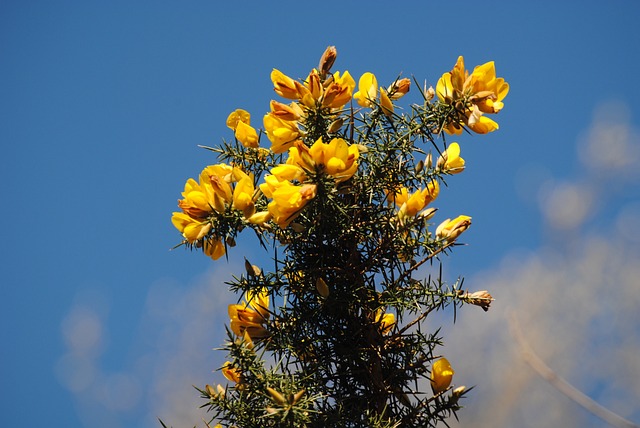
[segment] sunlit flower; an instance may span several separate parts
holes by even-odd
[[[377,97],[377,91],[378,89],[377,80],[374,74],[369,72],[365,72],[360,78],[358,84],[358,92],[354,93],[354,97],[359,105],[363,107],[368,107],[370,108],[374,106],[374,103]]]
[[[435,394],[441,393],[447,389],[451,383],[454,372],[449,362],[446,358],[441,358],[433,363],[431,371],[430,381],[432,389]]]
[[[247,218],[251,217],[255,212],[255,207],[253,199],[255,190],[253,180],[250,176],[246,176],[242,178],[236,183],[233,193],[233,207],[243,212],[244,217]]]
[[[447,219],[441,223],[438,227],[436,231],[436,236],[449,242],[453,242],[457,237],[470,227],[471,223],[471,217],[465,215],[461,215],[451,220],[452,219]]]
[[[296,121],[300,119],[304,114],[302,109],[298,103],[293,102],[288,105],[273,100],[270,102],[271,114],[283,120],[290,121]]]
[[[272,216],[274,221],[282,228],[286,228],[299,214],[309,201],[313,199],[316,195],[317,188],[315,184],[310,184],[296,185],[292,184],[288,181],[282,181],[280,185],[271,193],[273,201],[268,204],[268,209]]]
[[[194,243],[204,237],[211,229],[211,224],[207,221],[202,221],[194,218],[182,212],[174,212],[172,216],[172,223],[189,243]]]
[[[437,167],[441,170],[451,174],[461,173],[465,167],[465,163],[464,159],[460,157],[460,147],[458,143],[452,142],[442,154],[439,158],[437,162]]]
[[[230,113],[226,121],[226,125],[231,129],[235,131],[237,126],[240,122],[248,124],[250,123],[250,113],[245,110],[241,109],[237,109],[231,113]]]
[[[257,148],[259,145],[259,138],[256,129],[247,124],[243,122],[239,122],[235,131],[235,135],[236,139],[242,143],[244,147],[253,148]]]
[[[426,188],[418,190],[410,195],[409,195],[407,187],[402,187],[399,191],[394,194],[389,196],[389,199],[394,201],[399,208],[398,216],[402,218],[415,216],[434,200],[436,199],[439,193],[439,185],[436,180],[432,180],[428,184]]]
[[[289,156],[287,163],[291,165],[296,165],[309,173],[325,173],[335,178],[337,182],[347,181],[356,172],[358,164],[359,152],[357,145],[348,145],[344,139],[340,138],[334,138],[327,144],[320,138],[309,148],[301,143],[297,143],[289,149]]]
[[[462,118],[453,118],[454,124],[447,124],[444,129],[449,133],[454,134],[460,133],[462,124],[466,125],[475,132],[483,134],[497,130],[499,124],[483,115],[487,113],[492,114],[497,113],[504,107],[503,100],[509,92],[509,85],[501,78],[496,78],[495,65],[492,61],[476,67],[471,74],[465,69],[463,56],[460,56],[452,70],[444,74],[439,80],[436,87],[436,94],[442,102],[455,106]]]
[[[271,75],[271,79],[274,85],[274,91],[284,98],[295,100],[301,99],[305,93],[309,92],[303,85],[291,78],[285,75],[277,69],[273,69]]]
[[[386,116],[390,118],[392,117],[394,112],[394,108],[390,98],[389,97],[385,89],[384,88],[380,88],[380,104],[382,111]]]
[[[241,384],[241,373],[237,368],[233,366],[231,362],[227,361],[222,365],[221,371],[224,377],[229,380],[237,384]]]
[[[300,131],[296,121],[284,120],[272,113],[269,113],[264,116],[263,122],[268,139],[272,142],[271,150],[275,153],[283,153],[297,140],[300,135]]]
[[[246,147],[257,148],[258,146],[258,135],[256,130],[250,126],[250,114],[246,111],[242,109],[237,109],[230,114],[227,119],[226,124],[229,128],[233,130],[236,138],[239,141]]]
[[[230,328],[237,336],[242,337],[246,334],[253,340],[260,340],[270,335],[265,326],[270,314],[268,310],[269,302],[269,296],[266,290],[257,293],[247,293],[246,297],[246,301],[240,304],[233,304],[228,306],[228,312],[230,319]]]
[[[341,75],[339,71],[333,74],[333,82],[326,88],[322,103],[323,107],[335,109],[341,108],[351,100],[353,91],[355,87],[355,82],[347,70]]]
[[[214,260],[216,260],[223,256],[226,252],[225,245],[220,239],[214,238],[204,240],[203,246],[203,250],[204,254],[210,257]]]

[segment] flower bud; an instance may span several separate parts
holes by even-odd
[[[409,78],[403,78],[397,80],[392,83],[388,89],[391,100],[397,100],[404,96],[409,90],[411,82]]]
[[[487,290],[478,291],[471,293],[460,290],[459,295],[459,299],[467,303],[475,305],[481,307],[485,312],[488,311],[492,301],[494,300]]]
[[[426,87],[426,83],[425,81],[425,86],[424,95],[426,102],[430,102],[434,97],[435,95],[435,91],[433,87],[431,85],[427,90]]]
[[[286,405],[287,403],[285,398],[281,393],[270,387],[266,387],[267,391],[273,400],[278,404],[282,406]]]
[[[261,272],[260,268],[258,266],[254,265],[252,265],[245,257],[245,269],[248,275],[253,277],[257,277],[260,276]]]
[[[335,61],[337,57],[337,51],[335,46],[328,46],[322,56],[319,62],[318,68],[321,78],[324,79],[329,72]]]
[[[461,215],[452,220],[447,219],[441,223],[438,227],[436,231],[436,236],[449,242],[453,242],[457,237],[470,227],[471,223],[471,217],[463,215]]]
[[[328,134],[335,133],[340,130],[344,122],[344,118],[339,118],[335,120],[329,125],[327,132],[330,133]]]
[[[318,292],[323,298],[327,298],[329,296],[330,292],[328,285],[326,283],[323,278],[318,278],[316,281],[316,288]]]

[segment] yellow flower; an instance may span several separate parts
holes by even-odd
[[[269,333],[265,326],[270,314],[268,310],[269,302],[269,295],[265,289],[258,293],[247,293],[245,299],[247,300],[241,304],[228,305],[228,312],[230,319],[230,328],[237,336],[242,337],[246,334],[253,340],[258,340],[267,337]]]
[[[271,220],[272,216],[270,215],[272,214],[267,211],[260,211],[262,212],[257,212],[247,219],[248,223],[262,225],[266,222],[270,220]]]
[[[509,92],[509,85],[501,78],[496,78],[495,65],[493,61],[477,66],[471,74],[465,69],[463,56],[460,56],[451,72],[444,73],[437,83],[436,92],[442,102],[455,106],[462,118],[454,118],[452,123],[447,124],[444,129],[451,134],[458,134],[462,131],[460,124],[466,125],[473,131],[481,134],[491,132],[499,128],[497,123],[483,115],[485,113],[496,114],[504,107],[503,100]]]
[[[233,207],[243,212],[244,217],[247,218],[251,217],[255,212],[255,207],[253,197],[255,189],[254,187],[253,180],[250,176],[246,175],[236,183],[233,193]]]
[[[242,143],[244,147],[251,148],[257,148],[259,145],[259,139],[257,131],[249,125],[242,122],[239,122],[235,131],[235,135],[236,139]]]
[[[226,125],[231,129],[235,131],[237,127],[238,123],[250,124],[250,114],[245,110],[241,109],[237,109],[231,113],[230,113],[226,121]]]
[[[218,238],[209,239],[205,240],[203,244],[203,248],[204,254],[210,257],[214,260],[216,260],[223,256],[226,252],[225,246],[222,241]]]
[[[239,141],[246,147],[257,148],[258,146],[258,135],[256,130],[250,126],[250,114],[246,111],[241,109],[237,109],[228,116],[226,123],[229,128],[233,130],[236,138]]]
[[[452,219],[447,219],[441,223],[438,227],[436,231],[436,236],[449,242],[453,242],[457,237],[470,227],[471,223],[471,217],[465,215],[461,215],[451,220]]]
[[[380,324],[380,330],[382,334],[388,334],[395,325],[396,321],[395,320],[395,315],[392,313],[386,313],[381,309],[376,312],[376,322]]]
[[[394,108],[390,98],[389,97],[386,91],[386,90],[381,87],[380,90],[380,105],[382,109],[382,111],[386,116],[390,118],[392,117],[394,112]]]
[[[268,209],[272,216],[274,221],[282,228],[286,228],[299,214],[309,201],[316,196],[316,185],[312,184],[306,184],[299,186],[291,184],[289,181],[282,181],[280,185],[272,193],[273,201],[268,204]]]
[[[185,184],[184,190],[182,193],[183,199],[178,201],[178,205],[184,213],[196,219],[206,218],[214,209],[216,204],[215,197],[215,192],[208,181],[199,183],[190,177]]]
[[[273,100],[270,102],[271,114],[283,120],[292,121],[296,121],[300,119],[304,114],[302,109],[298,103],[293,102],[288,105]]]
[[[284,98],[295,100],[300,99],[309,92],[303,85],[296,81],[285,75],[277,69],[273,69],[271,75],[271,79],[274,85],[274,91]]]
[[[431,180],[425,189],[418,190],[410,195],[408,193],[408,188],[403,187],[396,193],[390,197],[400,208],[398,214],[399,218],[407,217],[411,217],[415,216],[429,204],[436,199],[439,193],[439,185],[437,181]]]
[[[438,159],[437,164],[438,168],[448,173],[453,174],[461,173],[465,167],[465,163],[464,159],[460,157],[460,148],[458,143],[452,142],[447,148]]]
[[[241,384],[241,373],[237,368],[233,366],[231,362],[227,361],[223,365],[221,369],[222,373],[226,379],[233,382],[237,384]]]
[[[323,107],[327,107],[333,109],[338,109],[342,107],[350,101],[352,96],[353,90],[355,87],[355,82],[347,70],[342,76],[339,71],[333,74],[333,82],[329,85],[325,91],[322,102]]]
[[[264,116],[263,122],[268,139],[272,142],[271,150],[275,153],[284,153],[296,140],[301,135],[296,121],[284,120],[271,112]]]
[[[211,224],[206,221],[201,221],[193,218],[187,214],[180,212],[174,212],[172,216],[172,223],[180,232],[189,243],[194,243],[204,237],[211,229]]]
[[[354,96],[360,106],[370,108],[374,106],[374,102],[377,97],[377,80],[374,74],[369,72],[365,72],[360,78],[358,84],[358,92],[355,93]]]
[[[470,129],[479,134],[485,134],[493,131],[499,129],[499,127],[497,123],[491,119],[483,115],[478,106],[474,106],[470,112],[467,117],[467,124]]]
[[[344,139],[340,138],[333,138],[328,144],[324,144],[321,137],[309,148],[300,142],[289,149],[289,157],[286,164],[298,166],[308,173],[325,173],[335,178],[337,182],[347,181],[356,172],[358,164],[359,152],[357,145],[348,145]]]
[[[446,358],[441,358],[433,363],[431,373],[430,380],[432,389],[435,394],[441,393],[447,389],[451,383],[454,372],[449,362]]]

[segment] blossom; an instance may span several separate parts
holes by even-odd
[[[182,212],[174,212],[172,215],[172,223],[189,243],[194,243],[204,237],[211,229],[211,224],[207,221],[201,221],[190,216]]]
[[[471,217],[464,215],[460,215],[452,220],[447,219],[441,223],[438,227],[436,231],[436,236],[449,242],[453,242],[457,237],[470,227],[471,223]]]
[[[255,207],[253,199],[254,192],[255,190],[253,180],[251,177],[245,174],[236,184],[233,193],[233,207],[243,212],[244,217],[247,218],[251,217],[255,212]]]
[[[227,361],[222,365],[221,371],[224,377],[229,380],[237,384],[241,384],[241,373],[237,368],[233,366],[231,362]]]
[[[212,238],[210,239],[206,239],[203,244],[203,248],[204,254],[210,257],[214,260],[216,260],[223,256],[227,252],[224,243],[218,238]]]
[[[465,69],[463,56],[460,56],[452,70],[442,75],[436,86],[436,94],[442,102],[456,107],[461,117],[456,117],[444,127],[445,131],[452,134],[461,134],[461,124],[467,125],[473,131],[482,134],[497,130],[499,124],[483,115],[497,113],[504,107],[503,100],[509,92],[509,86],[504,79],[496,77],[495,64],[491,61],[476,67],[471,74]]]
[[[386,90],[381,87],[380,90],[380,104],[382,111],[386,116],[390,118],[393,116],[394,108],[390,98],[388,95]]]
[[[275,153],[283,153],[297,140],[300,135],[300,131],[297,124],[297,121],[284,120],[277,115],[271,112],[264,116],[263,122],[268,139],[272,142],[271,150]]]
[[[357,145],[348,145],[344,139],[340,138],[334,138],[327,144],[320,138],[309,148],[300,142],[289,149],[289,156],[287,164],[300,166],[304,171],[311,173],[325,173],[335,178],[337,182],[347,181],[356,172],[358,164],[359,152]]]
[[[446,358],[441,358],[434,362],[432,366],[430,380],[432,389],[435,394],[441,393],[447,389],[451,383],[454,372],[449,362]]]
[[[376,319],[376,323],[380,324],[379,328],[382,334],[388,334],[395,325],[396,321],[395,320],[395,315],[392,313],[386,313],[381,309],[377,311],[375,319]]]
[[[250,126],[250,114],[246,111],[242,109],[237,109],[228,116],[226,123],[227,126],[234,131],[234,134],[237,140],[241,142],[245,147],[256,148],[258,147],[258,135],[256,130]]]
[[[268,204],[268,209],[274,220],[281,228],[286,228],[299,214],[309,201],[316,196],[317,186],[314,184],[295,185],[288,181],[282,181],[276,189],[271,192],[273,201]]]
[[[276,223],[282,228],[287,227],[294,218],[299,214],[309,201],[316,196],[316,185],[312,184],[295,185],[288,180],[280,180],[274,174],[265,176],[264,183],[260,184],[261,191],[269,198],[274,199],[268,205],[268,212]]]
[[[439,185],[437,181],[433,180],[428,183],[426,188],[418,190],[410,195],[409,195],[407,187],[403,187],[397,192],[389,196],[389,199],[394,201],[396,205],[400,207],[398,214],[399,217],[411,217],[415,216],[434,200],[436,199],[439,193]]]
[[[247,300],[240,304],[233,304],[228,306],[228,312],[230,319],[230,328],[237,336],[242,337],[247,333],[251,340],[262,339],[268,336],[269,333],[265,326],[270,314],[268,310],[269,302],[269,296],[266,290],[255,293],[247,292],[245,299]]]
[[[352,94],[355,87],[355,82],[347,70],[341,76],[340,72],[333,73],[333,81],[326,89],[322,101],[322,106],[334,109],[341,108],[351,100]]]
[[[303,85],[291,78],[285,75],[277,69],[273,69],[271,75],[271,79],[274,85],[274,89],[276,93],[285,98],[294,100],[301,99],[305,93],[309,93]]]
[[[360,78],[358,84],[358,92],[354,93],[354,97],[360,106],[370,108],[374,106],[374,102],[377,97],[377,80],[374,74],[369,72],[365,72]]]
[[[437,167],[441,170],[451,174],[455,174],[459,173],[463,171],[465,167],[465,163],[464,159],[460,157],[460,147],[458,143],[452,142],[442,154],[439,158],[437,162]]]

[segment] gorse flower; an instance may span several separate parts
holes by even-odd
[[[465,167],[465,163],[464,159],[460,157],[460,147],[458,143],[452,142],[442,154],[439,158],[437,162],[437,168],[447,173],[452,174],[457,174],[462,172]]]
[[[241,109],[237,109],[229,115],[226,122],[228,127],[232,129],[237,140],[241,142],[246,148],[257,148],[259,140],[258,133],[254,128],[250,126],[250,114],[246,111]]]
[[[438,394],[446,390],[450,386],[454,373],[455,373],[451,366],[449,362],[446,358],[441,358],[433,363],[431,371],[431,375],[430,380],[432,389],[434,394]]]
[[[477,66],[471,74],[465,69],[463,56],[460,56],[454,68],[449,72],[443,74],[436,85],[436,94],[442,102],[454,106],[460,116],[446,125],[444,130],[452,134],[460,134],[462,130],[461,125],[465,125],[475,132],[482,134],[498,130],[498,124],[484,115],[485,113],[492,114],[497,113],[504,107],[503,100],[509,92],[509,85],[501,78],[496,78],[495,66],[493,61]]]
[[[401,218],[408,217],[414,217],[428,205],[437,198],[440,189],[437,181],[433,180],[428,183],[426,188],[418,190],[410,195],[407,188],[403,187],[395,193],[388,196],[388,199],[394,202],[399,208],[398,216]]]
[[[265,327],[270,315],[268,308],[269,304],[269,296],[267,291],[264,290],[259,293],[247,293],[246,297],[246,301],[240,304],[233,304],[228,306],[228,312],[230,319],[230,328],[237,336],[242,337],[247,334],[251,340],[259,340],[268,337],[270,333]]]
[[[287,161],[288,165],[295,165],[300,167],[307,173],[326,174],[335,178],[337,182],[345,181],[352,177],[357,170],[359,153],[357,146],[353,145],[349,146],[345,140],[341,138],[334,138],[326,145],[320,137],[310,148],[301,143],[289,149],[289,157]]]
[[[444,220],[438,227],[436,231],[436,236],[448,242],[453,242],[461,234],[470,227],[471,223],[471,217],[464,215],[460,215],[452,220],[448,219]]]

